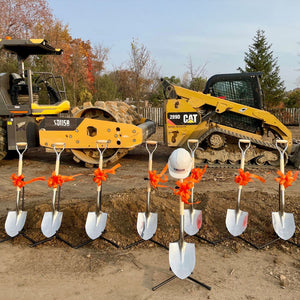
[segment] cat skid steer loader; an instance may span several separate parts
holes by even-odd
[[[61,142],[65,143],[65,148],[73,151],[75,160],[82,161],[88,166],[99,163],[99,153],[96,147],[96,140],[108,140],[108,149],[105,153],[104,162],[108,163],[117,161],[131,149],[145,141],[155,130],[155,125],[153,121],[141,119],[132,107],[122,102],[97,102],[93,105],[85,102],[83,107],[74,109],[70,113],[70,102],[66,99],[66,95],[63,78],[48,72],[33,72],[29,69],[25,70],[24,61],[32,55],[60,55],[63,50],[54,48],[42,39],[34,39],[27,40],[9,39],[0,39],[0,48],[17,55],[18,61],[18,73],[0,73],[0,159],[4,158],[9,151],[16,150],[16,142],[26,142],[29,148],[40,146],[52,148],[54,143]]]
[[[286,160],[294,164],[296,168],[300,168],[300,144],[292,138],[290,130],[285,126],[272,114],[264,110],[263,95],[259,80],[263,73],[243,73],[215,75],[208,80],[203,93],[190,90],[172,84],[162,79],[166,99],[165,106],[165,122],[164,134],[167,145],[171,147],[186,147],[187,139],[198,139],[201,150],[196,151],[195,155],[198,162],[203,162],[211,164],[222,164],[226,163],[237,164],[240,158],[240,151],[238,147],[238,139],[246,139],[251,141],[252,147],[248,150],[246,160],[257,165],[269,164],[279,167],[279,153],[275,145],[276,139],[283,139],[288,141]]]

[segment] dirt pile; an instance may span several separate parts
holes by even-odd
[[[103,195],[102,211],[108,213],[108,219],[104,236],[123,247],[139,239],[136,229],[137,213],[146,211],[146,189],[132,189],[125,192]],[[257,191],[255,192],[243,192],[242,197],[241,210],[249,212],[248,226],[243,237],[257,245],[264,244],[277,237],[273,230],[271,213],[278,210],[278,196]],[[205,192],[203,193],[195,193],[195,201],[202,201],[194,207],[202,210],[203,222],[199,235],[210,241],[217,241],[229,236],[225,223],[227,208],[235,208],[237,196],[237,192]],[[151,193],[151,211],[158,213],[158,227],[154,239],[165,245],[178,239],[179,233],[179,198],[170,191],[164,190],[156,190]],[[81,200],[75,198],[67,201],[61,200],[61,210],[63,214],[62,224],[59,232],[61,236],[75,246],[88,239],[84,229],[88,211],[95,211],[95,199]],[[52,210],[50,204],[28,203],[26,209],[28,213],[24,231],[28,236],[37,241],[44,239],[41,230],[41,223],[44,212]],[[300,204],[297,197],[286,197],[286,208],[288,212],[294,213],[296,228],[295,238],[291,239],[296,243],[300,243],[299,235],[300,231]],[[89,246],[101,249],[110,246],[102,240],[96,240]],[[57,240],[53,240],[44,245],[54,245],[62,248],[64,244]],[[13,243],[27,243],[21,237],[16,239]],[[0,222],[4,224],[6,216],[2,216]],[[150,247],[148,242],[140,247]]]

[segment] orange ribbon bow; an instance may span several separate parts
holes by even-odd
[[[48,185],[49,187],[53,187],[54,189],[58,187],[58,186],[62,186],[62,184],[69,181],[73,181],[75,180],[74,177],[81,175],[83,174],[77,174],[72,176],[68,176],[56,175],[55,171],[52,172],[52,177],[49,177],[48,180]]]
[[[182,201],[187,204],[191,204],[191,203],[187,201],[190,199],[191,195],[191,188],[193,188],[193,182],[188,179],[188,178],[183,181],[184,182],[177,181],[176,184],[178,188],[177,188],[173,190],[175,195],[179,195]]]
[[[274,179],[281,185],[285,185],[284,186],[285,189],[291,185],[297,178],[298,172],[300,171],[296,171],[293,176],[293,174],[292,171],[288,171],[286,175],[284,174],[279,170],[277,173],[280,177]]]
[[[240,185],[245,186],[249,183],[247,182],[252,182],[254,181],[250,178],[255,178],[259,180],[264,183],[265,181],[266,180],[257,175],[249,173],[248,171],[244,172],[244,170],[240,168],[239,171],[239,175],[236,175],[235,178],[235,182],[239,184]]]
[[[195,183],[197,183],[201,181],[202,177],[205,172],[207,168],[207,165],[205,165],[204,169],[197,168],[193,168],[191,171],[191,175],[188,177]]]
[[[96,185],[99,186],[102,184],[102,181],[106,181],[108,176],[107,174],[115,174],[115,170],[120,167],[122,166],[118,163],[118,164],[113,167],[114,168],[108,169],[100,170],[100,168],[96,169],[94,172],[94,176],[93,181],[98,184]]]
[[[193,168],[191,171],[191,175],[184,180],[183,182],[177,181],[176,184],[179,187],[173,190],[173,191],[175,195],[179,195],[181,197],[181,201],[182,201],[186,204],[196,204],[200,203],[200,201],[196,202],[192,202],[194,203],[187,201],[189,200],[191,196],[191,192],[190,190],[194,187],[194,183],[197,183],[201,181],[202,177],[206,170],[207,166],[206,164],[204,168],[204,169],[197,168]]]
[[[17,175],[13,173],[10,178],[12,179],[13,185],[17,187],[22,188],[27,184],[40,180],[45,181],[45,177],[40,177],[34,178],[28,181],[23,181],[24,177],[24,175],[22,174],[18,176]]]
[[[157,187],[168,187],[166,186],[158,184],[160,183],[164,183],[168,181],[168,177],[165,175],[163,174],[165,173],[168,168],[168,164],[166,164],[166,165],[160,174],[156,174],[157,172],[156,170],[147,172],[149,173],[149,178],[150,182],[154,189]],[[164,175],[164,179],[162,179],[162,176]]]

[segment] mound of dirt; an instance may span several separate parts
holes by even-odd
[[[106,229],[102,236],[123,247],[140,239],[136,229],[137,213],[146,211],[146,189],[130,189],[125,192],[103,195],[102,211],[108,213]],[[272,224],[272,212],[278,211],[278,196],[258,191],[254,192],[242,192],[241,209],[249,213],[248,226],[242,237],[257,245],[262,245],[276,238]],[[228,208],[235,208],[237,196],[237,192],[221,193],[223,192],[213,192],[195,193],[194,201],[202,201],[194,207],[202,210],[203,222],[199,236],[210,241],[218,241],[230,236],[225,225],[226,212]],[[171,242],[177,240],[179,235],[179,198],[170,191],[164,190],[156,190],[151,192],[151,211],[158,213],[158,227],[154,239],[167,246]],[[73,245],[77,245],[89,239],[84,231],[88,211],[95,211],[95,199],[79,200],[75,198],[69,201],[61,200],[61,210],[63,214],[62,224],[59,232],[60,236]],[[28,203],[26,209],[28,213],[24,231],[29,237],[36,241],[45,239],[41,232],[41,223],[44,212],[52,210],[50,204]],[[296,197],[287,197],[286,202],[288,212],[294,213],[296,228],[295,236],[292,241],[300,244],[300,216],[296,214],[300,209],[300,203]],[[110,246],[101,239],[97,239],[88,246],[102,249]],[[65,246],[58,240],[54,239],[42,245]],[[21,237],[17,237],[12,243],[28,243]],[[149,247],[150,243],[143,243],[140,247]],[[0,220],[4,225],[6,216],[2,216]],[[228,242],[233,247],[236,242]]]

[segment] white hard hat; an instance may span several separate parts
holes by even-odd
[[[192,168],[192,160],[191,156],[189,152],[183,148],[179,148],[175,150],[174,150],[170,156],[168,162],[168,166],[169,174],[173,177],[177,179],[182,179],[187,178]]]

